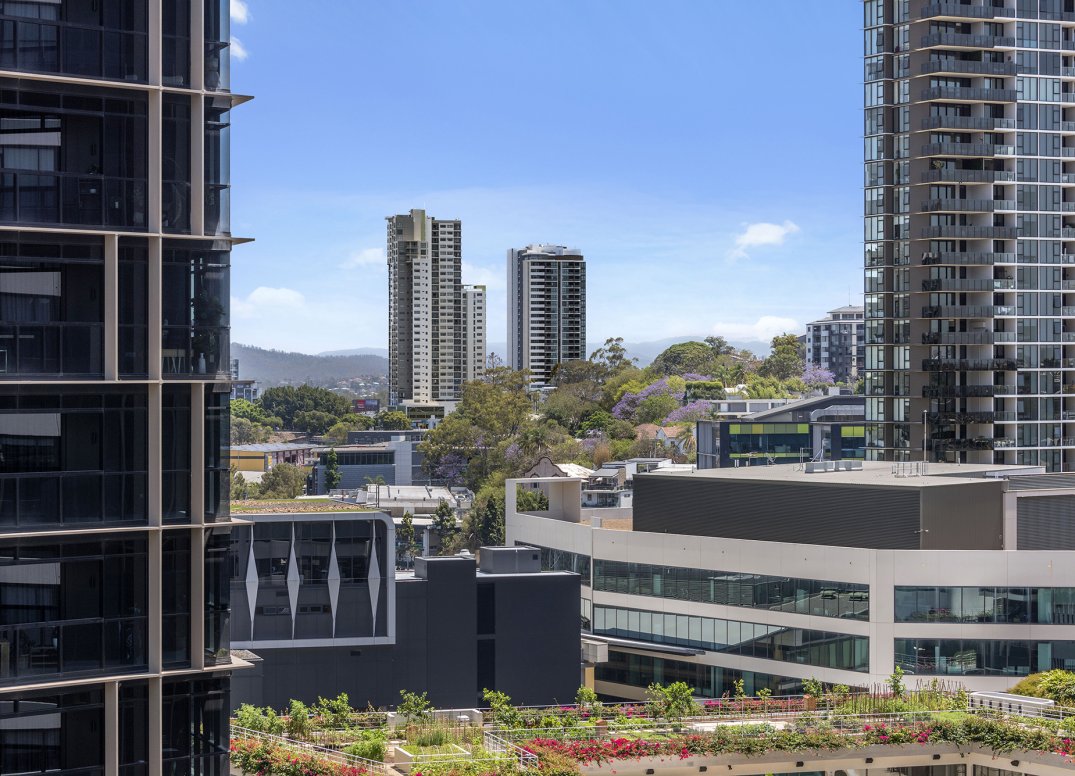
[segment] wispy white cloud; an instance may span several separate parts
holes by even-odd
[[[251,291],[245,298],[231,297],[231,308],[233,315],[242,318],[251,318],[270,317],[286,310],[302,309],[306,304],[305,296],[298,291],[288,288],[276,288],[260,286]]]
[[[800,231],[799,226],[792,221],[786,220],[781,224],[762,222],[748,224],[743,231],[736,235],[734,248],[728,252],[727,257],[732,260],[746,258],[750,249],[762,246],[782,245],[787,237]]]
[[[246,0],[231,0],[230,5],[230,16],[232,21],[237,24],[246,24],[250,17],[249,7]]]
[[[230,48],[232,58],[239,61],[244,61],[249,57],[249,52],[238,37],[231,35]]]
[[[351,253],[339,266],[340,269],[352,269],[376,267],[381,267],[385,266],[386,260],[385,249],[371,247],[357,250]]]
[[[773,316],[761,316],[752,323],[743,321],[715,323],[711,329],[713,334],[722,336],[731,341],[750,341],[769,342],[773,337],[785,333],[797,333],[803,329],[802,324],[792,318]]]
[[[463,261],[461,266],[462,272],[462,283],[469,285],[484,285],[490,291],[503,291],[506,287],[505,271],[492,269],[488,267]]]

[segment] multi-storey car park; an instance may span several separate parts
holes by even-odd
[[[889,461],[910,459],[1040,465],[1051,471],[1071,470],[1075,461],[1075,188],[1075,6],[1056,0],[980,0],[960,2],[917,0],[865,0],[865,278],[867,446],[869,457]]]
[[[0,5],[0,404],[0,772],[106,774],[223,773],[227,768],[230,669],[243,666],[229,655],[228,533],[229,264],[233,238],[229,218],[229,129],[232,108],[246,99],[229,90],[229,4],[224,0],[28,0]]]

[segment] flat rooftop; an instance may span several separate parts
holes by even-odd
[[[861,470],[816,472],[808,473],[793,464],[742,466],[692,471],[658,470],[638,474],[635,478],[675,478],[786,482],[821,484],[829,483],[845,485],[884,486],[916,488],[951,485],[954,478],[989,481],[1015,476],[1044,474],[1044,467],[989,464],[928,463],[923,474],[913,475],[913,471],[921,471],[918,464],[895,464],[887,462],[865,461]]]

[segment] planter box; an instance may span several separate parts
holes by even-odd
[[[413,768],[424,763],[451,762],[472,759],[471,753],[459,745],[451,744],[449,746],[456,752],[441,754],[423,754],[419,752],[411,752],[400,746],[394,746],[394,762],[396,769],[409,774]]]

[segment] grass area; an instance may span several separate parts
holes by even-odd
[[[266,499],[232,500],[230,506],[231,514],[301,513],[306,512],[365,512],[376,511],[360,505],[344,503],[330,499]]]
[[[406,744],[402,747],[409,753],[416,756],[429,755],[450,755],[463,757],[468,756],[468,752],[457,745],[453,744],[429,745],[423,746]]]

